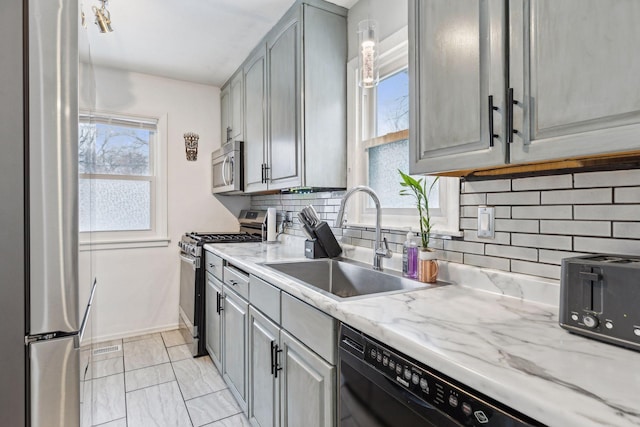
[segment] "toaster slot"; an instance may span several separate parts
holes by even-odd
[[[603,284],[601,270],[598,268],[590,268],[586,271],[581,271],[580,275],[582,287],[583,306],[584,310],[600,313],[602,312],[602,306]]]

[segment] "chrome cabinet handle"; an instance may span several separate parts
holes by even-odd
[[[236,286],[238,283],[237,281],[233,280],[229,280],[229,282],[232,286]]]

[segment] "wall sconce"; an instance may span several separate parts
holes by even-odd
[[[101,33],[113,32],[111,25],[110,12],[106,8],[106,4],[108,0],[99,0],[103,3],[100,9],[93,5],[92,9],[95,15],[95,23],[99,28]]]
[[[379,52],[377,30],[377,21],[373,20],[364,20],[358,23],[358,38],[360,47],[359,64],[360,75],[359,81],[359,85],[364,88],[370,88],[377,85],[379,80],[379,67],[378,60]]]
[[[186,157],[187,161],[196,161],[197,159],[199,135],[195,133],[189,132],[184,134]]]

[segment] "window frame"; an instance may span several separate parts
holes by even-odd
[[[167,114],[157,117],[100,111],[96,112],[81,111],[78,122],[91,124],[96,123],[109,124],[113,122],[124,125],[128,122],[142,124],[143,128],[155,122],[155,138],[149,149],[150,175],[127,175],[79,173],[78,178],[91,180],[100,179],[130,181],[148,181],[150,185],[150,229],[138,230],[88,231],[79,232],[79,246],[81,251],[107,249],[118,249],[168,246],[170,240],[168,236],[168,227],[167,144]]]
[[[376,109],[370,107],[376,105],[375,90],[361,89],[358,84],[358,57],[348,61],[347,68],[347,130],[348,134],[347,163],[347,184],[349,188],[358,185],[368,185],[368,153],[365,147],[376,139],[375,132]],[[429,209],[433,226],[431,234],[447,236],[462,236],[459,228],[460,212],[459,202],[460,190],[459,178],[439,177],[440,208]],[[378,43],[380,47],[379,63],[381,80],[399,71],[408,66],[408,31],[405,27]],[[382,229],[419,231],[419,218],[415,208],[382,208]],[[350,202],[351,207],[346,216],[348,226],[361,227],[373,227],[375,223],[375,209],[369,207],[367,195],[354,195],[354,200]],[[385,138],[384,134],[376,138]]]

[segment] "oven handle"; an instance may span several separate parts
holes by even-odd
[[[182,254],[180,254],[180,258],[181,260],[190,264],[191,264],[194,271],[198,268],[198,259],[196,258],[191,258],[186,256]]]

